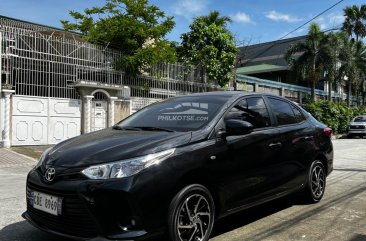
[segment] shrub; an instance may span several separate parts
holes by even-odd
[[[305,110],[312,114],[316,119],[322,122],[328,126],[332,128],[335,134],[341,133],[345,133],[348,125],[351,120],[355,117],[359,115],[366,114],[366,106],[350,107],[343,103],[337,103],[325,100],[319,100],[315,102],[308,100],[306,100],[303,106]]]

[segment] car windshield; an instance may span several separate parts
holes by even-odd
[[[136,130],[137,129],[157,131],[190,131],[197,130],[208,124],[216,115],[222,107],[228,100],[231,96],[221,95],[215,95],[213,96],[188,96],[175,98],[151,105],[139,111],[117,124],[114,128],[117,129]]]
[[[356,117],[354,120],[354,122],[366,122],[366,116],[358,116],[360,117]]]

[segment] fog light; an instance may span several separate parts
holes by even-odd
[[[119,228],[124,231],[128,231],[130,229],[128,228],[130,227],[119,224]]]
[[[131,220],[121,223],[123,222],[119,222],[119,224],[118,225],[121,230],[126,231],[130,231],[137,227],[137,220],[134,218],[129,219]]]

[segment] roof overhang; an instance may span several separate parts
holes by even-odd
[[[289,70],[289,68],[288,66],[284,66],[265,64],[259,64],[261,65],[256,65],[243,67],[237,68],[236,71],[237,74],[245,74],[243,75],[254,74],[262,73],[275,72],[280,71]]]

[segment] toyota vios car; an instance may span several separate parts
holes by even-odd
[[[327,175],[333,170],[333,150],[331,140],[332,131],[294,103],[283,98],[266,94],[235,92],[212,92],[173,98],[144,108],[110,128],[76,137],[63,142],[44,152],[38,163],[27,177],[27,210],[23,215],[30,223],[42,230],[74,239],[85,239],[100,237],[115,240],[138,240],[164,234],[171,241],[208,241],[215,221],[224,216],[273,199],[298,191],[311,202],[318,202],[324,194]]]
[[[347,129],[347,137],[352,138],[350,137],[356,136],[360,136],[361,138],[365,136],[366,136],[366,115],[362,115],[364,116],[358,116],[353,119],[349,125]]]

